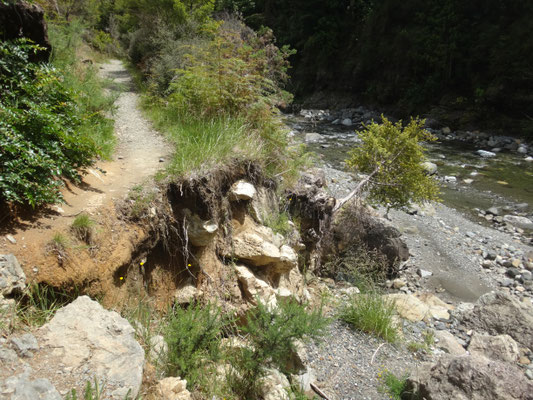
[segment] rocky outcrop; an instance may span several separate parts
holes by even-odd
[[[458,316],[462,323],[468,328],[489,333],[490,335],[506,334],[510,336],[519,343],[528,348],[533,349],[533,331],[531,328],[533,325],[533,307],[503,292],[490,292],[480,297],[472,310],[468,310]]]
[[[230,189],[230,199],[235,201],[242,200],[252,200],[256,193],[256,188],[250,183],[243,180],[238,180],[240,181],[235,182]]]
[[[472,355],[477,355],[484,356],[490,359],[513,363],[519,360],[520,354],[519,348],[517,342],[508,335],[500,335],[494,336],[476,333],[474,333],[469,343],[468,350]]]
[[[18,1],[11,4],[0,1],[0,37],[3,41],[25,37],[30,39],[36,44],[44,49],[30,55],[30,61],[34,62],[41,61],[46,61],[50,58],[51,48],[47,33],[47,26],[44,17],[44,11],[40,6],[23,1]]]
[[[5,255],[0,255],[0,296],[6,296],[18,293],[21,293],[26,286],[26,277],[16,257],[12,254]]]
[[[288,271],[297,266],[297,254],[291,247],[283,243],[283,237],[275,234],[270,228],[256,224],[253,219],[246,215],[242,224],[235,226],[235,232],[232,238],[231,248],[226,250],[224,256],[234,258],[240,260],[253,267],[265,267],[280,273]]]
[[[105,382],[106,390],[110,399],[123,399],[128,393],[135,398],[139,391],[142,381],[144,358],[144,351],[135,339],[134,329],[125,319],[115,312],[107,311],[98,303],[85,296],[81,296],[70,304],[59,310],[53,318],[40,329],[41,345],[43,351],[51,351],[53,356],[57,357],[64,370],[71,373],[82,374],[86,376],[86,381],[90,381],[94,378],[101,382]]]
[[[419,397],[428,400],[447,400],[451,399],[462,400],[533,400],[533,383],[528,381],[520,369],[509,363],[493,360],[477,355],[456,357],[443,356],[433,365],[422,365],[418,370],[408,381],[408,390],[418,393]]]

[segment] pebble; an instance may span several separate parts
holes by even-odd
[[[427,278],[432,276],[434,274],[430,271],[428,271],[420,268],[417,270],[417,274],[422,278]]]
[[[392,287],[395,289],[401,289],[401,288],[406,286],[406,282],[404,280],[397,278],[398,279],[394,279],[394,281],[392,283]]]
[[[6,235],[5,237],[10,243],[15,244],[17,243],[16,239],[10,234]]]

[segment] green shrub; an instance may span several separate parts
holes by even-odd
[[[295,301],[286,301],[279,303],[278,308],[272,308],[259,301],[257,307],[250,311],[247,317],[246,324],[242,329],[250,345],[236,349],[233,358],[232,366],[236,369],[234,373],[230,375],[230,386],[235,394],[241,398],[249,399],[256,398],[259,394],[261,386],[261,381],[266,372],[266,368],[273,367],[285,373],[290,373],[289,361],[294,349],[294,341],[316,339],[322,337],[328,324],[328,320],[322,315],[322,309],[307,312],[304,306],[299,304]]]
[[[387,393],[390,397],[390,399],[397,400],[401,400],[407,389],[407,380],[408,376],[406,375],[399,378],[391,372],[385,370],[378,373],[378,378],[380,385],[377,389],[382,393]]]
[[[438,200],[438,188],[436,180],[427,174],[421,164],[426,160],[424,154],[425,150],[419,142],[436,140],[430,133],[423,128],[425,120],[413,119],[404,128],[401,121],[394,124],[382,116],[383,124],[373,123],[366,126],[359,134],[363,144],[354,148],[350,153],[350,157],[346,162],[349,167],[368,175],[360,181],[352,193],[356,195],[366,192],[368,193],[368,201],[386,206],[390,208],[403,208],[412,202],[419,203],[426,201]],[[335,208],[339,208],[349,198],[345,198]]]
[[[375,335],[384,339],[389,342],[396,342],[398,338],[398,332],[393,319],[395,312],[394,302],[386,299],[377,293],[368,293],[366,294],[354,295],[342,308],[340,312],[340,319],[347,323],[357,330]]]
[[[170,313],[164,333],[165,342],[169,345],[164,365],[164,371],[167,376],[179,376],[187,381],[190,389],[197,389],[202,386],[207,386],[207,381],[214,372],[214,363],[221,359],[220,344],[224,322],[220,315],[220,310],[216,306],[209,304],[205,306],[195,304],[186,309],[175,307]]]
[[[62,197],[59,191],[65,178],[79,182],[81,171],[93,163],[95,158],[110,155],[113,128],[112,122],[100,112],[110,107],[110,101],[103,96],[94,71],[86,70],[82,73],[64,60],[54,56],[53,64],[38,64],[28,62],[29,55],[39,48],[24,39],[0,42],[0,130],[0,201],[28,204],[33,207],[46,203],[60,201]],[[73,53],[75,44],[72,40],[68,45],[72,60],[76,59]],[[69,33],[63,33],[65,37],[71,37]],[[55,37],[51,30],[51,38]]]

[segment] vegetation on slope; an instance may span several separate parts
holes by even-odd
[[[103,114],[111,109],[113,101],[111,97],[104,95],[102,83],[92,67],[82,65],[74,50],[79,46],[83,29],[81,25],[74,23],[63,26],[55,26],[50,31],[53,48],[53,56],[50,63],[31,63],[28,59],[39,47],[23,39],[0,42],[0,130],[0,202],[14,202],[35,206],[60,201],[62,197],[60,191],[66,178],[78,182],[83,169],[93,164],[98,157],[109,157],[113,146],[113,122]]]
[[[343,92],[369,102],[392,106],[405,116],[417,112],[424,112],[435,106],[439,107],[438,117],[453,117],[457,124],[473,123],[503,129],[508,133],[533,135],[533,76],[531,72],[533,42],[530,22],[533,15],[533,3],[520,0],[477,0],[468,2],[457,0],[341,0],[330,1],[309,0],[220,0],[219,9],[239,9],[254,28],[262,25],[272,27],[281,44],[289,44],[299,52],[291,60],[294,66],[293,80],[295,93],[300,97],[319,91]]]

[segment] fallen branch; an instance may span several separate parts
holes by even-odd
[[[324,399],[326,400],[330,400],[329,399],[324,392],[321,391],[315,384],[311,383],[310,384],[311,388],[320,396]]]
[[[382,343],[376,350],[373,354],[371,358],[370,366],[371,365],[372,365],[374,361],[374,359],[381,347],[385,345],[387,343]]]

